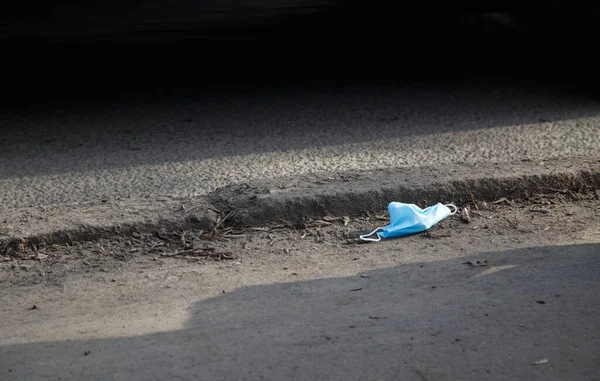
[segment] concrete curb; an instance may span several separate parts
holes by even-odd
[[[231,221],[242,226],[264,225],[270,221],[300,222],[304,219],[320,218],[326,215],[339,216],[359,216],[367,213],[385,211],[390,201],[400,201],[425,206],[440,202],[460,205],[473,199],[484,201],[493,201],[503,197],[511,199],[523,199],[534,194],[546,194],[564,190],[582,192],[600,188],[600,160],[553,160],[540,163],[531,162],[467,165],[445,165],[434,168],[425,167],[338,174],[331,176],[324,175],[295,178],[293,185],[282,180],[246,185],[232,185],[209,195],[210,203],[220,209],[238,211]]]
[[[545,194],[566,190],[577,192],[588,192],[600,189],[600,159],[574,159],[570,158],[535,162],[490,163],[473,165],[453,164],[434,168],[422,167],[361,172],[309,175],[244,184],[237,184],[219,189],[206,196],[190,198],[161,198],[150,200],[113,201],[101,203],[36,207],[5,211],[0,214],[0,255],[11,256],[25,249],[55,244],[69,244],[120,235],[129,235],[135,232],[148,233],[163,229],[169,230],[198,229],[206,231],[213,229],[220,216],[235,210],[226,224],[243,227],[266,226],[283,222],[292,226],[302,226],[303,221],[326,216],[360,216],[372,212],[382,212],[390,201],[400,201],[425,206],[438,202],[451,202],[459,205],[471,200],[491,201],[504,197],[511,199],[522,199],[535,194]]]

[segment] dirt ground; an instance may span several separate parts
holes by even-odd
[[[12,257],[0,257],[0,283],[14,287],[32,287],[36,285],[59,285],[80,276],[101,275],[107,278],[139,269],[162,272],[167,268],[177,277],[191,269],[201,269],[203,274],[208,275],[220,269],[236,268],[235,273],[247,267],[257,272],[257,266],[269,273],[282,263],[292,265],[297,262],[315,261],[324,272],[302,271],[307,278],[334,275],[343,268],[361,268],[355,264],[344,264],[350,252],[371,259],[374,267],[397,263],[388,259],[390,246],[401,245],[404,259],[417,255],[410,250],[432,247],[429,257],[440,250],[439,244],[465,249],[472,244],[483,249],[488,242],[491,248],[511,243],[542,244],[552,237],[574,237],[572,233],[579,232],[578,237],[583,239],[587,230],[596,231],[597,227],[584,228],[596,219],[599,208],[597,192],[578,193],[564,191],[551,195],[537,195],[527,200],[510,200],[502,198],[494,202],[475,201],[464,206],[458,213],[427,232],[398,240],[388,240],[382,245],[366,245],[358,236],[388,223],[387,211],[354,219],[344,216],[305,221],[303,227],[278,225],[244,229],[227,226],[227,215],[217,216],[217,227],[211,231],[168,231],[161,229],[152,234],[135,233],[92,242],[74,242],[70,244],[27,248]],[[465,206],[469,211],[470,222],[466,223],[460,215]],[[335,261],[337,270],[326,265]],[[240,286],[254,283],[245,279]],[[369,256],[375,249],[377,253],[375,259]]]
[[[50,351],[51,343],[129,338],[187,329],[195,305],[204,301],[216,300],[252,286],[284,284],[296,284],[303,281],[349,277],[369,278],[368,271],[406,266],[454,262],[463,274],[490,274],[510,267],[500,254],[496,260],[494,253],[513,250],[593,244],[590,249],[597,258],[600,239],[600,202],[596,193],[578,194],[563,192],[548,196],[537,196],[521,201],[501,199],[493,203],[475,202],[469,205],[470,221],[466,222],[458,212],[425,233],[373,243],[361,243],[356,234],[387,224],[387,213],[359,218],[332,217],[307,222],[303,228],[276,226],[241,230],[224,224],[214,231],[158,231],[153,234],[134,234],[94,242],[37,248],[21,253],[19,257],[0,257],[0,338],[0,379],[76,379],[84,376],[88,379],[129,379],[123,375],[107,377],[83,367],[76,373],[74,363],[60,365],[58,373],[46,372],[40,362],[27,357],[28,350],[19,347],[43,342]],[[452,371],[434,373],[433,377],[412,362],[410,371],[418,380],[446,379]],[[565,369],[549,374],[533,374],[530,379],[553,379],[577,373],[564,373]],[[566,366],[571,371],[598,366],[598,355],[595,361]],[[600,291],[600,278],[597,273],[587,286],[596,296]],[[433,272],[428,288],[435,288],[436,277],[444,279],[440,268]],[[496,317],[519,326],[518,318],[510,315]],[[600,343],[598,329],[591,327],[589,333],[596,344]],[[600,374],[592,372],[578,379],[599,380]],[[301,377],[269,376],[263,379],[305,379]],[[543,358],[526,361],[543,361],[532,368],[547,366]],[[243,380],[261,378],[237,375]],[[470,300],[482,305],[486,300]],[[589,306],[590,311],[598,308],[598,304]],[[88,350],[82,350],[82,356],[88,356]],[[482,379],[466,375],[464,379]],[[545,261],[542,254],[536,261]],[[263,313],[268,314],[268,302]],[[462,312],[454,311],[459,319]],[[341,376],[327,379],[345,379]],[[437,345],[433,342],[421,345]]]

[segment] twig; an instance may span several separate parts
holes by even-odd
[[[471,202],[477,211],[478,209],[479,211],[479,207],[478,207],[475,199],[473,195],[474,194],[470,194]]]
[[[338,174],[343,181],[344,182],[349,182],[348,178],[347,178],[339,172],[338,173]]]
[[[219,215],[219,218],[213,229],[213,232],[215,232],[234,214],[235,210],[232,210],[224,216],[226,217],[221,218]]]
[[[185,205],[183,203],[182,208],[182,210],[186,213],[190,212],[198,207],[198,205],[194,206],[189,209],[186,209]]]
[[[511,224],[513,228],[518,229],[518,225],[511,220],[510,218],[506,217],[507,221]]]
[[[545,209],[535,209],[533,208],[528,210],[531,212],[535,212],[538,213],[549,214],[550,212],[549,210]]]
[[[331,222],[326,221],[322,220],[315,220],[312,222],[313,223],[307,226],[311,227],[331,226]]]
[[[171,253],[163,253],[162,256],[169,257],[177,256],[181,255],[190,254],[200,254],[208,252],[213,252],[217,249],[213,248],[193,248],[195,249],[182,250],[177,252]]]

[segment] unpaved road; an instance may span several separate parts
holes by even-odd
[[[89,201],[200,195],[227,184],[311,173],[456,163],[499,162],[525,159],[541,161],[549,158],[594,155],[600,148],[600,103],[597,99],[565,94],[555,87],[523,82],[473,80],[460,82],[368,81],[346,83],[318,82],[314,84],[248,88],[232,86],[194,91],[154,99],[118,96],[114,99],[92,104],[52,104],[43,108],[31,106],[24,110],[4,110],[0,117],[0,207],[10,208]]]
[[[345,227],[343,220],[313,221],[304,230],[272,229],[222,232],[219,239],[203,239],[201,232],[160,232],[60,247],[42,247],[18,260],[0,263],[0,379],[7,380],[398,380],[600,380],[600,332],[598,314],[600,292],[600,202],[592,194],[578,195],[567,193],[549,197],[535,197],[526,202],[479,204],[469,225],[454,215],[424,234],[372,244],[357,244],[352,238],[354,230],[367,230],[386,223],[375,216],[353,220]]]

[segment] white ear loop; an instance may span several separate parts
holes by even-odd
[[[454,204],[445,204],[446,207],[450,208],[454,208],[454,211],[451,211],[451,215],[457,214],[456,213],[458,209]]]
[[[359,237],[361,240],[373,242],[377,242],[381,240],[381,238],[377,233],[376,237],[378,238],[366,238],[374,234],[382,228],[378,227],[368,234],[364,235],[360,235]]]

